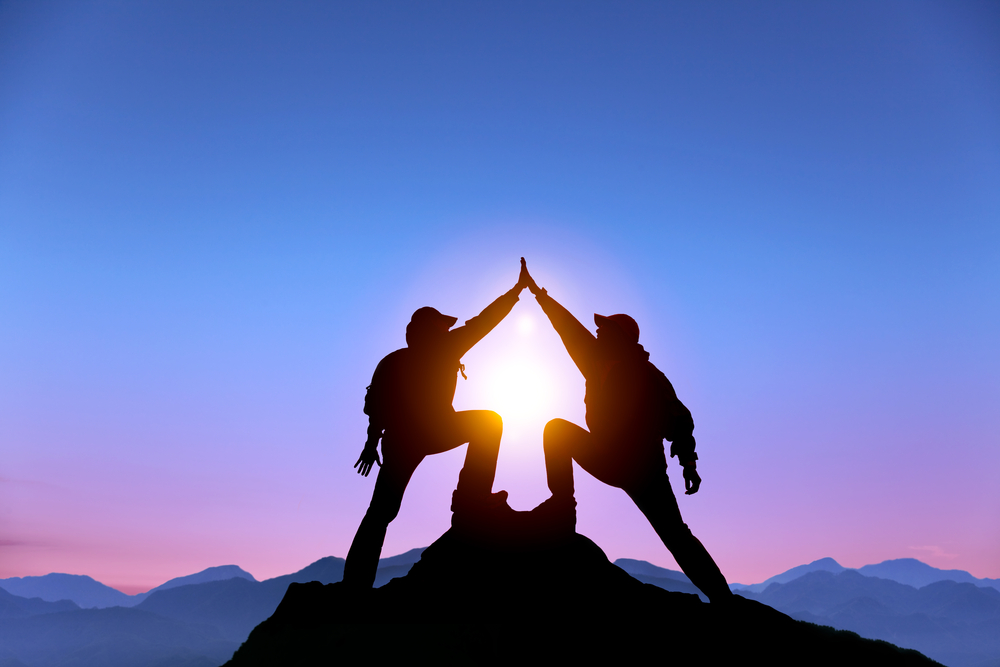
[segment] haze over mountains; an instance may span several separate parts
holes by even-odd
[[[839,573],[817,570],[788,582],[772,584],[760,593],[741,591],[741,595],[759,601],[783,612],[796,619],[856,632],[865,637],[885,640],[902,647],[913,648],[950,667],[995,667],[1000,665],[1000,592],[994,588],[946,580],[941,580],[919,588],[887,579],[861,575],[859,570],[848,569]]]
[[[132,607],[139,604],[155,592],[181,586],[235,578],[244,578],[252,581],[256,581],[252,575],[235,565],[214,566],[197,573],[172,579],[144,593],[128,595],[93,579],[89,576],[58,573],[52,573],[42,576],[17,577],[0,579],[0,587],[14,595],[30,598],[36,597],[46,601],[71,600],[82,608]]]
[[[0,588],[13,595],[28,598],[38,598],[49,603],[67,599],[82,608],[135,607],[154,593],[182,586],[241,578],[253,582],[258,580],[235,564],[208,568],[198,573],[174,578],[144,593],[127,595],[88,576],[56,573],[40,576],[0,579]],[[864,566],[853,570],[866,577],[876,577],[919,588],[941,581],[950,581],[994,588],[1000,592],[1000,579],[978,578],[963,570],[942,570],[911,558],[902,558]],[[668,589],[680,592],[698,592],[682,572],[660,567],[644,561],[623,558],[615,561],[617,565],[636,578]],[[795,567],[755,584],[730,583],[731,590],[761,593],[773,583],[787,583],[812,572],[822,571],[837,574],[850,570],[828,557]],[[405,575],[424,549],[416,548],[395,556],[380,559],[375,586],[380,586],[393,578]],[[337,562],[342,563],[343,559],[328,556],[298,572],[268,580],[274,582],[289,582],[318,571],[322,564]],[[669,588],[669,582],[675,582],[676,588]]]
[[[60,574],[0,580],[0,665],[131,665],[161,660],[168,664],[210,667],[226,661],[255,627],[275,611],[290,582],[340,582],[344,560],[328,556],[292,574],[259,581],[235,565],[216,567],[171,580],[142,595],[128,596],[87,576]],[[979,579],[964,571],[937,569],[913,559],[898,559],[854,569],[844,568],[830,557],[786,571],[758,584],[730,586],[738,593],[778,609],[796,619],[847,630],[918,650],[950,667],[1000,667],[1000,582],[994,579]],[[615,564],[636,579],[670,591],[698,593],[683,573],[631,559],[619,559]],[[405,574],[420,559],[423,548],[380,560],[376,587]],[[110,663],[97,660],[98,655],[119,655]]]
[[[15,667],[134,667],[138,665],[169,665],[173,667],[215,667],[228,660],[254,627],[272,614],[291,582],[319,581],[330,584],[343,578],[343,558],[326,557],[295,573],[259,582],[236,566],[213,567],[190,576],[174,579],[140,596],[127,596],[88,577],[73,575],[16,578],[0,582],[0,665]],[[83,609],[71,596],[76,595],[85,604],[102,603],[114,597],[111,590],[132,605]],[[38,594],[31,599],[3,590],[9,580],[27,594]]]
[[[1000,590],[1000,579],[978,578],[963,570],[943,570],[933,567],[913,558],[886,560],[881,563],[866,565],[856,570],[862,576],[886,579],[918,588],[940,581],[951,581],[989,587]],[[838,574],[847,570],[832,558],[826,557],[808,564],[797,566],[757,584],[730,584],[733,590],[748,590],[752,592],[761,592],[774,583],[786,583],[811,572],[822,571]]]
[[[844,568],[832,558],[825,558],[792,568],[761,583],[751,585],[731,584],[731,588],[740,595],[764,603],[798,620],[855,632],[863,637],[883,640],[905,648],[912,648],[950,667],[1000,667],[1000,580],[979,579],[964,571],[936,569],[915,559],[897,559],[856,569]],[[620,559],[614,563],[639,580],[671,591],[698,592],[683,573],[628,559]]]

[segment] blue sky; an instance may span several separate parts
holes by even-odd
[[[553,295],[589,324],[592,312],[633,314],[644,343],[695,415],[705,488],[681,503],[682,513],[733,581],[758,581],[792,565],[829,555],[851,566],[903,556],[1000,577],[1000,494],[997,490],[1000,307],[1000,11],[995,3],[197,3],[11,2],[0,6],[0,537],[5,576],[80,571],[135,589],[223,562],[236,562],[260,577],[288,572],[325,555],[344,555],[373,486],[350,469],[364,438],[363,393],[378,359],[403,344],[403,328],[414,308],[430,304],[466,320],[512,284],[522,255]],[[540,462],[541,425],[556,416],[582,421],[582,383],[527,294],[508,320],[466,358],[471,380],[460,384],[456,407],[509,406],[498,482],[511,488],[514,507],[526,509],[546,496]],[[668,554],[622,492],[585,481],[580,485],[580,529],[609,553],[673,566]],[[387,538],[386,554],[428,544],[444,530],[460,452],[425,461]],[[546,388],[544,408],[523,416],[503,393],[499,358]]]

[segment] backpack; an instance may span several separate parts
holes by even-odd
[[[439,415],[443,411],[451,410],[455,390],[456,374],[461,373],[465,378],[464,365],[455,360],[453,366],[450,356],[430,356],[407,347],[388,354],[377,366],[366,392],[364,413],[377,423],[388,426],[391,420],[406,422]]]
[[[383,424],[385,423],[387,412],[395,402],[392,394],[394,389],[398,390],[398,380],[409,360],[409,352],[408,348],[403,348],[388,355],[380,361],[374,372],[371,383],[366,389],[363,413]]]

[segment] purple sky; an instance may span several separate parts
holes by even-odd
[[[260,579],[290,572],[326,555],[345,556],[375,483],[352,471],[365,437],[364,390],[379,359],[400,346],[411,311],[427,304],[466,320],[514,283],[521,255],[551,294],[589,325],[593,313],[631,313],[642,327],[642,341],[695,416],[703,490],[679,501],[683,516],[733,582],[751,583],[826,555],[848,567],[911,556],[935,566],[1000,578],[1000,11],[996,3],[864,2],[796,3],[483,3],[13,2],[0,5],[0,577],[81,572],[132,593],[213,565],[236,563]],[[547,498],[541,452],[541,426],[555,416],[583,423],[583,382],[527,292],[506,321],[466,357],[468,381],[460,380],[455,407],[496,409],[506,420],[497,483],[524,510]],[[579,529],[609,554],[677,567],[627,496],[577,471]],[[445,530],[463,449],[426,460],[411,483],[382,555],[428,545]]]

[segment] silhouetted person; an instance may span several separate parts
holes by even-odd
[[[543,440],[548,485],[553,496],[534,510],[572,532],[575,528],[575,502],[572,461],[576,461],[583,469],[606,484],[623,489],[638,506],[689,579],[715,603],[733,599],[726,580],[706,549],[684,523],[666,473],[663,439],[672,440],[671,453],[681,461],[687,494],[697,493],[701,480],[697,472],[693,421],[687,408],[679,401],[668,379],[649,360],[649,355],[639,343],[639,327],[629,315],[594,316],[598,328],[596,337],[529,277],[526,282],[586,380],[586,421],[590,431],[560,418],[546,423]],[[522,260],[522,273],[527,273]]]
[[[453,499],[453,524],[462,527],[494,509],[512,511],[506,504],[506,492],[492,493],[503,423],[496,412],[485,410],[455,411],[452,405],[458,374],[464,375],[463,355],[487,334],[511,311],[524,287],[527,274],[524,268],[518,283],[463,326],[451,330],[458,318],[443,315],[434,308],[424,307],[415,311],[406,330],[407,346],[388,355],[377,366],[365,399],[365,412],[369,417],[367,442],[355,466],[360,474],[367,476],[376,462],[380,467],[371,502],[348,553],[344,573],[344,582],[352,586],[370,588],[373,584],[388,524],[397,516],[405,489],[412,474],[425,456],[450,450],[469,442],[466,458]],[[379,459],[377,447],[381,438],[383,460]]]

